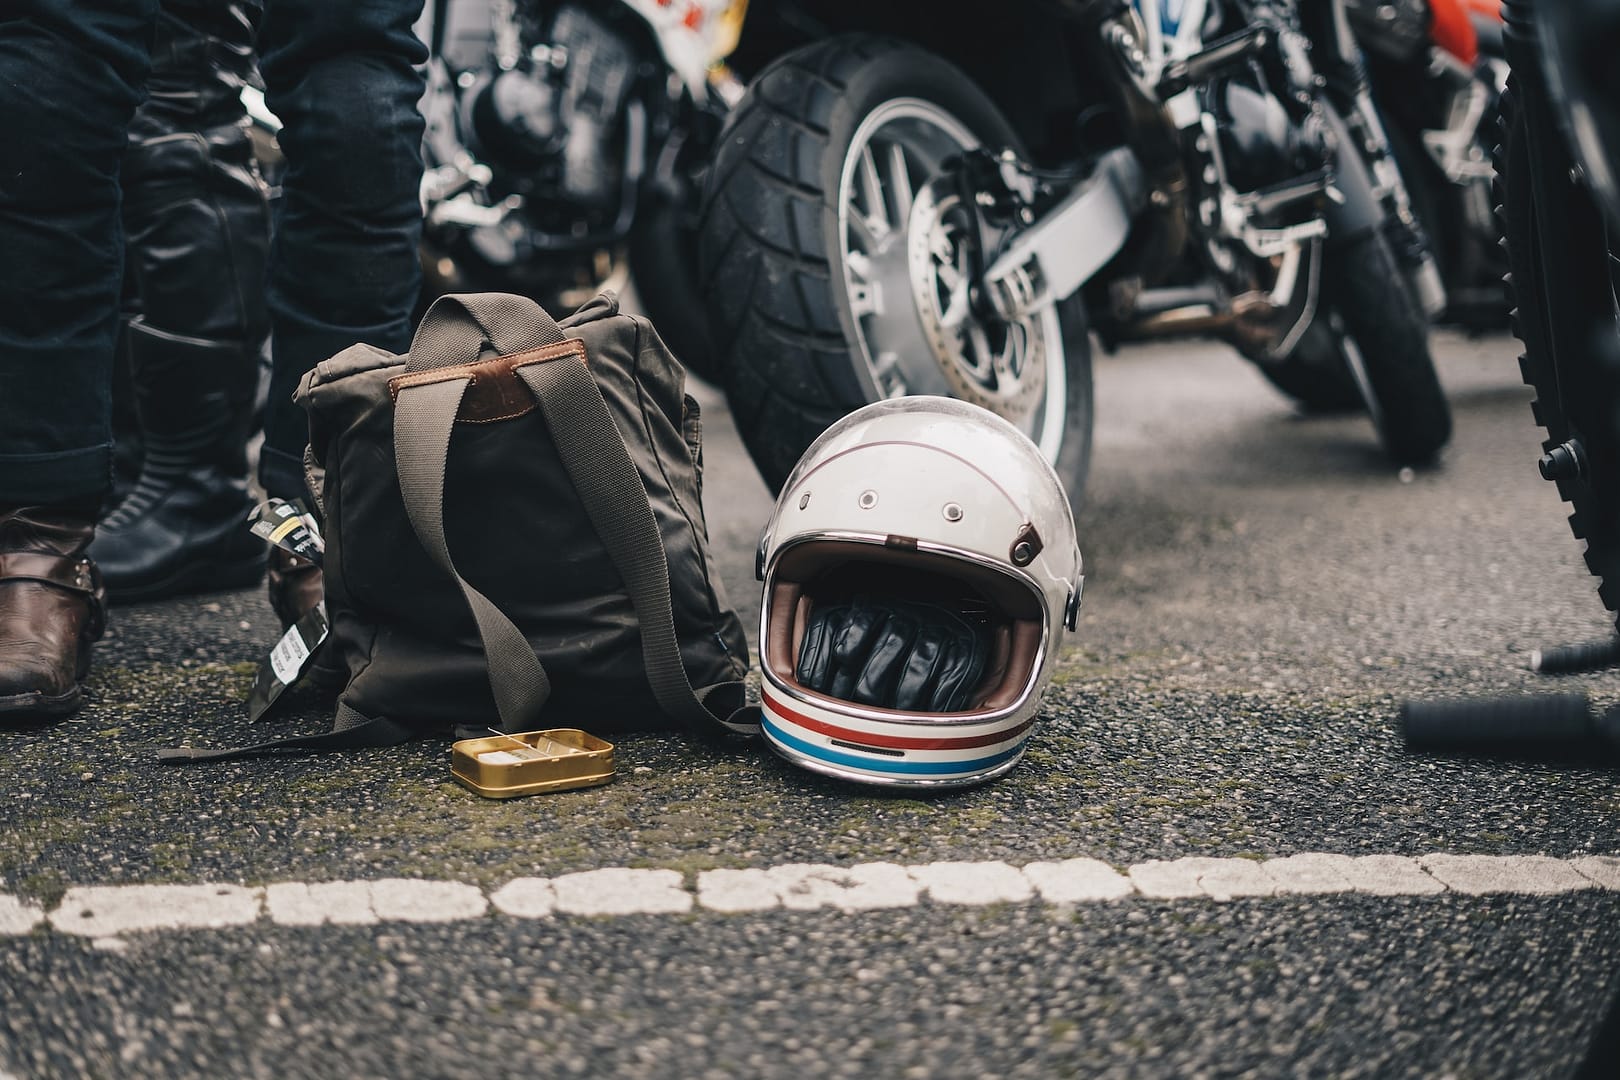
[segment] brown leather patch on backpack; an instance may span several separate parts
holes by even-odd
[[[390,397],[397,402],[400,391],[407,387],[460,379],[470,380],[457,413],[457,423],[490,423],[520,417],[537,406],[533,394],[517,373],[519,367],[556,360],[572,355],[587,359],[585,343],[576,337],[510,356],[501,356],[466,364],[399,375],[388,380]]]

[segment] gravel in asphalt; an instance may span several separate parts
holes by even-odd
[[[1436,348],[1458,423],[1443,466],[1404,477],[1384,463],[1365,418],[1300,418],[1224,348],[1161,346],[1098,359],[1098,443],[1079,535],[1087,563],[1086,606],[1024,760],[1006,779],[970,792],[919,798],[858,789],[805,774],[763,754],[653,733],[622,738],[611,786],[502,803],[484,802],[451,782],[442,741],[318,758],[171,768],[153,763],[156,748],[224,744],[327,725],[330,707],[303,694],[284,718],[252,728],[241,714],[253,666],[276,635],[257,591],[117,609],[83,714],[45,731],[0,731],[0,892],[49,911],[74,887],[214,883],[244,887],[418,878],[493,892],[511,881],[616,867],[671,871],[692,889],[703,871],[814,863],[1030,863],[1091,857],[1136,881],[1143,865],[1193,858],[1544,856],[1562,863],[1620,853],[1620,798],[1611,761],[1512,761],[1407,754],[1394,721],[1406,697],[1582,688],[1601,706],[1620,702],[1611,672],[1548,680],[1526,670],[1531,649],[1611,632],[1554,492],[1534,474],[1538,437],[1505,339],[1442,336]],[[849,913],[831,910],[523,918],[497,913],[440,924],[282,926],[263,918],[236,928],[122,935],[114,948],[43,926],[0,940],[0,1076],[338,1075],[895,1076],[1561,1075],[1583,1054],[1620,952],[1620,902],[1608,889],[1498,894],[1466,866],[1430,860],[1423,871],[1452,887],[1434,895],[1319,894],[1125,902],[938,904]],[[770,504],[712,394],[705,399],[708,514],[728,590],[751,623],[758,618],[752,547]]]

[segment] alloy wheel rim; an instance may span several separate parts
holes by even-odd
[[[843,283],[855,329],[856,373],[869,400],[916,394],[940,394],[970,401],[1007,418],[1034,441],[1049,461],[1055,461],[1062,445],[1067,393],[1065,348],[1055,302],[1046,303],[1019,322],[989,328],[968,312],[962,250],[963,232],[952,224],[950,197],[940,198],[929,186],[950,158],[981,143],[959,119],[935,104],[919,98],[895,98],[873,109],[856,129],[842,164],[838,197],[839,251]]]

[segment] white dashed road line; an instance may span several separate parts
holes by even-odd
[[[44,918],[44,912],[37,906],[4,894],[0,894],[0,936],[26,934]]]
[[[150,885],[138,886],[70,887],[48,920],[58,931],[98,938],[109,937],[131,932],[180,928],[218,928],[255,922],[260,916],[264,890],[231,885]]]
[[[1486,862],[1478,859],[1452,855],[1434,854],[1419,860],[1425,871],[1452,890],[1467,894],[1510,893],[1552,894],[1593,887],[1593,881],[1564,861],[1542,856],[1506,856]]]
[[[28,934],[41,927],[111,945],[129,933],[237,927],[264,921],[281,926],[367,925],[385,922],[451,922],[482,918],[492,913],[531,919],[568,915],[604,917],[685,913],[697,908],[724,914],[829,908],[849,912],[916,906],[1041,902],[1057,905],[1130,899],[1230,901],[1234,899],[1345,894],[1396,896],[1515,894],[1540,896],[1591,889],[1620,892],[1620,856],[1549,857],[1434,854],[1416,856],[1304,853],[1264,860],[1201,857],[1139,863],[1120,873],[1103,861],[1084,858],[1014,866],[1003,861],[941,862],[912,866],[878,862],[842,867],[815,863],[703,871],[692,881],[671,869],[606,868],[546,878],[517,878],[488,893],[468,883],[400,878],[319,883],[283,882],[257,888],[230,884],[75,886],[51,910],[0,892],[0,937]]]

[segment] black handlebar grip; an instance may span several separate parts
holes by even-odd
[[[1566,646],[1558,646],[1532,652],[1529,665],[1533,671],[1545,674],[1569,673],[1602,669],[1620,664],[1620,639],[1611,639]]]
[[[1581,692],[1566,694],[1404,702],[1399,716],[1407,747],[1421,749],[1449,749],[1479,746],[1553,747],[1590,741],[1595,733],[1587,696]]]

